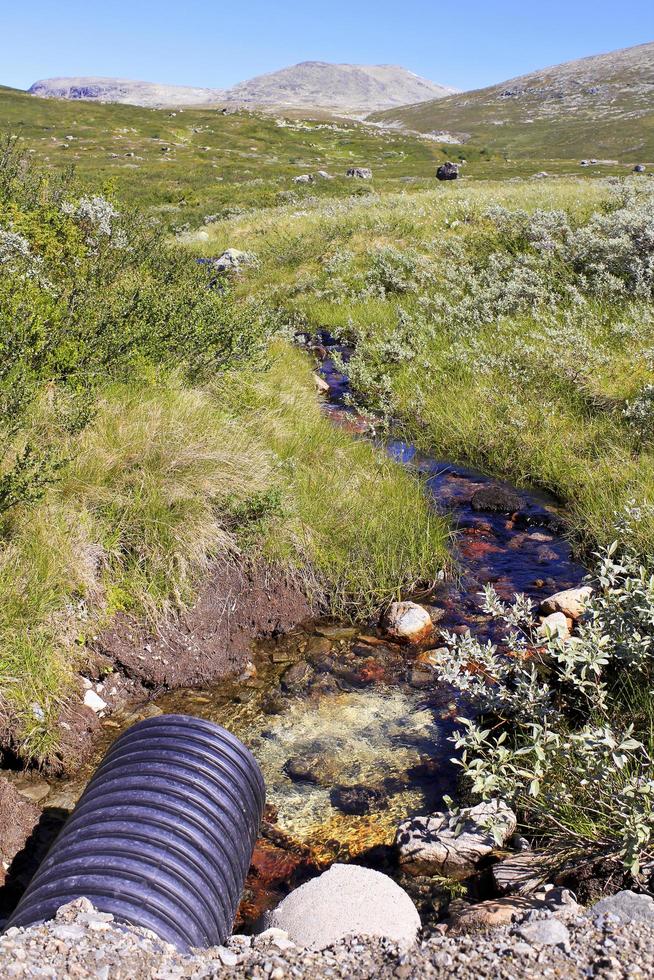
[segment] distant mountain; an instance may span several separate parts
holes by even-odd
[[[147,82],[95,77],[41,79],[30,87],[30,93],[41,97],[94,100],[124,103],[148,107],[207,105],[221,103],[250,106],[313,108],[363,112],[444,97],[456,91],[428,81],[401,67],[384,65],[377,66],[338,65],[319,62],[306,62],[243,82],[228,90],[163,85]]]
[[[654,42],[605,54],[592,56],[535,72],[483,89],[376,113],[372,116],[373,120],[427,133],[445,131],[518,156],[570,157],[579,155],[598,158],[607,154],[627,158],[638,156],[654,159]]]
[[[434,83],[418,76],[404,68],[390,65],[364,66],[309,61],[246,81],[228,90],[226,95],[229,100],[250,104],[356,110],[365,111],[441,98],[452,94],[455,90]]]
[[[91,77],[69,77],[45,79],[35,82],[29,89],[30,94],[42,97],[51,98],[91,100],[135,105],[154,108],[211,104],[220,101],[224,95],[223,91],[215,89],[168,85],[139,81],[89,76]]]

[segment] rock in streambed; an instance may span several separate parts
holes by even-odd
[[[462,879],[473,873],[480,861],[505,844],[514,832],[517,824],[516,816],[505,803],[498,799],[462,810],[458,816],[448,811],[426,816],[417,816],[403,822],[398,828],[396,840],[400,864],[405,871],[417,875],[440,875],[457,879]]]

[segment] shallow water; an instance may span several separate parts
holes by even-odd
[[[397,824],[409,815],[437,810],[444,794],[454,792],[456,770],[449,740],[457,714],[466,710],[423,664],[416,663],[417,652],[391,644],[372,623],[356,631],[338,624],[317,623],[302,630],[253,645],[252,664],[244,676],[201,689],[174,691],[124,716],[105,720],[94,765],[118,733],[140,718],[158,712],[190,713],[215,721],[237,734],[255,753],[266,779],[268,804],[262,838],[256,849],[237,926],[245,929],[293,885],[336,860],[358,860],[377,866],[386,862]],[[440,626],[456,633],[469,628],[479,635],[501,639],[501,630],[482,612],[479,591],[488,582],[506,599],[521,591],[537,601],[556,591],[579,584],[586,571],[572,559],[570,546],[561,533],[556,503],[536,493],[520,491],[523,502],[518,518],[474,510],[470,501],[476,489],[494,481],[475,471],[418,453],[413,446],[393,439],[384,445],[391,456],[424,476],[435,507],[450,512],[456,532],[456,551],[459,573],[455,582],[443,582],[417,598],[440,609]],[[346,405],[347,380],[337,372],[326,348],[321,372],[331,387],[325,409],[335,422],[363,435],[370,426]],[[54,784],[42,805],[72,808],[95,766],[90,764],[75,780]],[[306,675],[293,685],[285,675],[293,667]]]

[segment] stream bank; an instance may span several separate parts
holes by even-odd
[[[519,490],[464,467],[418,453],[411,445],[392,440],[385,445],[392,457],[421,476],[435,508],[449,512],[454,526],[458,577],[445,581],[436,574],[412,596],[428,608],[436,628],[425,644],[413,648],[395,644],[376,620],[355,628],[348,624],[310,620],[310,606],[291,580],[261,567],[247,573],[229,564],[215,569],[192,609],[154,636],[123,616],[97,642],[88,681],[107,705],[107,718],[93,716],[86,739],[78,741],[75,773],[57,781],[23,773],[8,774],[16,789],[42,805],[44,816],[24,851],[41,854],[44,839],[75,803],[102,754],[121,731],[143,717],[164,712],[191,713],[226,726],[253,749],[262,766],[268,789],[268,806],[236,926],[252,929],[262,911],[275,905],[286,892],[336,861],[355,861],[391,873],[410,893],[428,924],[434,925],[449,899],[441,884],[400,874],[392,845],[397,825],[408,816],[441,809],[444,794],[452,795],[457,781],[449,738],[465,705],[438,681],[427,652],[441,644],[440,631],[466,632],[501,642],[495,622],[482,611],[479,592],[488,583],[505,599],[523,591],[537,603],[552,593],[578,585],[586,572],[573,558],[556,502],[536,493]],[[335,368],[327,337],[323,337],[321,372],[330,390],[323,406],[333,421],[363,435],[371,426],[347,406],[347,379]],[[7,872],[12,897],[28,875],[29,853]],[[485,895],[482,878],[468,889],[471,898]]]

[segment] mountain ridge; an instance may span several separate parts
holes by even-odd
[[[243,81],[228,89],[168,85],[137,80],[96,76],[58,77],[38,80],[29,89],[30,94],[40,97],[107,101],[156,108],[217,104],[279,106],[353,110],[364,112],[450,95],[457,90],[431,82],[400,66],[394,65],[352,65],[313,61],[306,61]]]

